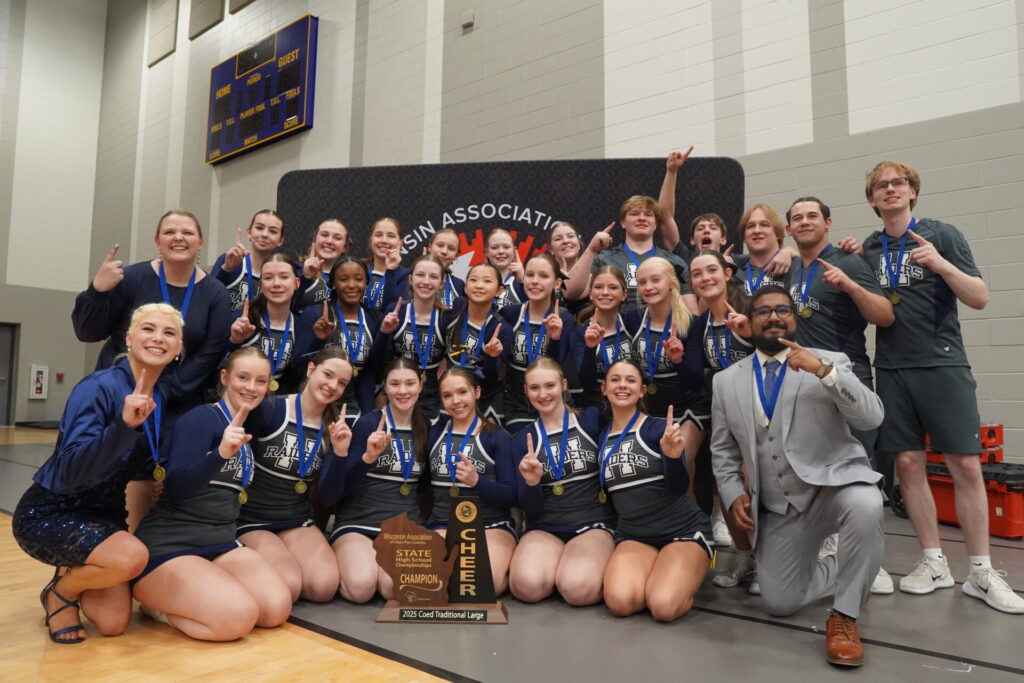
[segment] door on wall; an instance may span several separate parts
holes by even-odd
[[[11,410],[13,403],[14,377],[14,356],[16,336],[16,326],[11,324],[0,324],[0,426],[7,426],[12,424]]]

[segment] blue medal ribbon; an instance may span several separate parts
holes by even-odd
[[[297,450],[299,470],[298,475],[299,479],[305,479],[320,448],[324,430],[324,425],[322,421],[313,447],[307,457],[305,449],[304,428],[301,405],[301,393],[295,395],[295,410],[297,441]]]
[[[624,242],[622,246],[625,253],[638,271],[640,265],[640,261],[635,254]],[[645,258],[650,258],[655,256],[656,250],[656,246],[652,245],[651,249],[645,256]],[[638,305],[642,304],[638,287],[635,293],[635,300]]]
[[[606,371],[619,360],[621,353],[620,343],[621,325],[621,317],[617,315],[616,322],[616,329],[614,343],[614,351],[611,360],[609,358],[606,346],[604,343],[604,336],[599,341],[598,348],[598,352],[604,365]]]
[[[759,357],[755,357],[753,364],[759,400],[766,416],[770,422],[773,416],[774,411],[780,392],[782,384],[788,365],[784,360],[780,362],[781,366],[776,378],[774,384],[770,398],[766,395],[762,368]]]
[[[409,302],[407,310],[407,323],[411,326],[411,330],[415,351],[419,361],[421,370],[425,371],[430,363],[430,357],[434,342],[435,336],[435,327],[437,310],[436,306],[432,308],[428,331],[426,337],[426,341],[421,349],[419,338],[419,333],[413,303]]]
[[[446,462],[451,483],[455,484],[456,480],[456,471],[454,455],[452,448],[452,437],[454,422],[453,418],[447,430],[446,439],[447,452],[446,455]],[[479,416],[474,416],[472,423],[464,436],[460,444],[457,452],[461,453],[471,438],[478,423]]]
[[[468,344],[469,312],[467,310],[463,319],[461,336],[463,349],[459,356],[457,362],[460,367],[466,367],[470,365],[470,361],[466,360],[468,355],[475,361],[480,355],[484,343],[483,340],[486,334],[487,326],[493,314],[489,312],[479,330],[478,336],[472,354],[467,354]]]
[[[355,343],[352,342],[347,323],[341,310],[337,303],[335,303],[335,308],[338,324],[345,340],[350,362],[355,366],[358,360],[358,354],[360,353],[362,346],[365,323],[362,307],[358,308],[358,314],[357,339]]]
[[[629,434],[641,414],[638,409],[632,417],[625,428],[620,434],[609,451],[605,452],[605,448],[611,431],[611,426],[606,430],[602,438],[598,453],[600,463],[599,476],[601,489],[603,490],[605,486],[607,465],[613,453],[617,452],[624,438]]]
[[[385,405],[385,408],[389,425],[395,437],[392,441],[398,452],[403,480],[409,480],[414,460],[411,453],[406,457],[402,441],[398,434],[398,429],[394,419],[389,405]]]
[[[548,435],[542,419],[537,420],[540,432],[542,444],[550,466],[553,477],[556,481],[560,481],[564,475],[565,461],[568,443],[569,419],[569,411],[565,408],[563,416],[562,432],[560,437],[558,458],[552,456]]]
[[[713,349],[721,370],[727,369],[730,365],[732,332],[726,325],[724,332],[724,355],[718,341],[718,337],[716,327],[709,316],[709,321],[708,326],[710,329]]]
[[[164,400],[161,392],[158,387],[154,387],[153,396],[155,407],[152,413],[143,423],[143,427],[152,457],[154,465],[160,466],[159,449],[159,444],[161,433],[163,406]],[[152,428],[150,423],[151,419],[153,423]]]
[[[289,313],[281,340],[275,353],[269,358],[271,365],[271,377],[276,377],[277,375],[280,362],[283,357],[285,347],[291,331],[292,321],[292,314]],[[269,312],[264,311],[263,318],[264,328],[268,337],[270,336],[271,324]]]
[[[251,447],[248,443],[243,443],[240,448],[241,472],[242,477],[241,486],[245,489],[251,481],[254,468],[254,459],[252,454]],[[233,418],[224,399],[219,399],[218,404],[224,413],[229,424]]]
[[[449,308],[453,305],[454,292],[454,288],[452,284],[452,279],[450,275],[446,275],[445,278],[445,283],[442,298],[442,303]]]
[[[905,255],[908,232],[913,229],[916,224],[916,218],[913,216],[910,222],[903,234],[899,243],[899,249],[895,266],[891,262],[889,251],[889,236],[883,229],[881,233],[882,251],[885,266],[890,287],[894,290],[898,288],[899,282],[899,275],[902,270]]]
[[[196,280],[197,272],[197,268],[194,267],[186,289],[186,292],[180,310],[181,315],[184,320],[187,316],[187,312],[190,304]],[[170,296],[163,261],[159,261],[159,281],[163,302],[169,305],[173,305]]]
[[[247,289],[246,298],[250,301],[254,300],[255,294],[254,279],[252,273],[253,270],[251,261],[250,254],[246,253],[244,257],[244,261],[247,284]]]
[[[797,276],[798,280],[798,284],[799,302],[802,308],[806,306],[809,295],[810,288],[813,282],[815,273],[818,265],[818,259],[822,258],[833,246],[829,242],[819,253],[811,263],[806,271],[807,275],[803,275],[805,271],[802,259],[801,260]]]
[[[375,283],[368,283],[365,295],[364,296],[369,307],[375,309],[380,309],[383,304],[383,290],[387,275],[387,271],[385,271],[379,280]]]
[[[646,315],[647,319],[645,330],[645,356],[648,372],[648,381],[653,383],[663,348],[663,344],[668,337],[671,330],[672,316],[670,312],[663,326],[660,336],[660,344],[658,342],[652,356],[651,331],[651,317],[648,311]]]
[[[524,332],[526,336],[526,344],[527,364],[531,363],[540,355],[541,349],[546,332],[546,327],[543,322],[543,320],[539,323],[536,335],[532,332],[529,313],[529,303],[523,305],[525,323]]]

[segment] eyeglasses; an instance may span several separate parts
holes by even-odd
[[[873,192],[883,191],[889,188],[890,186],[895,189],[906,187],[909,181],[907,177],[898,177],[890,180],[884,180],[875,182],[872,186]]]
[[[791,305],[780,305],[773,308],[765,306],[760,306],[753,309],[752,313],[754,318],[761,320],[767,320],[773,312],[781,319],[787,319],[793,316],[794,309]]]

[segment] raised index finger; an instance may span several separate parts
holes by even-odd
[[[924,246],[930,244],[926,239],[919,235],[915,231],[907,229],[909,230],[907,231],[910,235],[919,245]]]
[[[666,434],[671,429],[674,424],[673,413],[673,405],[669,403],[668,409],[666,415]]]
[[[534,454],[534,449],[532,437],[532,433],[527,433],[527,443],[528,455],[533,456]]]
[[[793,350],[797,350],[802,348],[801,346],[794,342],[783,337],[779,337],[777,340],[785,346]]]
[[[377,431],[385,431],[386,423],[386,413],[382,410],[380,420]]]
[[[345,422],[347,409],[347,404],[343,404],[340,412],[339,417],[337,422],[342,424]]]
[[[237,427],[241,427],[244,423],[250,411],[247,406],[241,406],[234,416],[231,421],[231,426]]]
[[[242,232],[240,228],[239,227],[236,231],[236,242],[239,244],[243,243],[242,242]]]
[[[327,319],[329,315],[329,311],[328,304],[327,300],[323,300],[323,309],[322,318]]]
[[[498,339],[499,331],[501,327],[501,323],[499,322],[496,326],[492,336],[491,341],[497,340]]]
[[[400,296],[397,301],[394,310],[396,313],[401,309],[403,302],[403,298]]]
[[[723,256],[727,257],[727,256],[731,255],[732,251],[735,249],[736,243],[732,243],[727,247],[723,253]]]
[[[146,376],[147,370],[144,366],[140,371],[134,391],[135,394],[142,394]]]
[[[114,260],[119,249],[119,244],[115,244],[112,248],[108,253],[104,261],[110,261]]]
[[[603,232],[611,234],[609,233],[615,228],[616,224],[614,221],[608,225],[603,231]]]

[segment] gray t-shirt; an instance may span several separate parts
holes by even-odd
[[[618,268],[625,274],[627,286],[627,298],[621,310],[645,307],[637,291],[636,271],[640,263],[651,257],[661,257],[670,262],[673,266],[680,283],[680,294],[687,294],[692,293],[688,276],[688,269],[685,262],[678,256],[657,246],[646,252],[641,253],[629,251],[625,244],[620,244],[598,253],[594,259],[592,269],[596,269],[601,266],[610,265]]]
[[[802,315],[803,308],[811,309],[810,317],[800,317],[797,328],[797,343],[803,346],[843,352],[851,359],[856,377],[870,382],[872,376],[869,358],[866,351],[865,331],[867,324],[852,298],[847,294],[826,284],[823,279],[825,268],[815,262],[803,269],[800,258],[794,258],[788,276],[788,289]],[[882,291],[874,275],[863,259],[856,255],[846,253],[831,245],[819,258],[843,271],[852,280],[870,293],[882,295]]]
[[[877,348],[875,360],[876,367],[888,369],[920,367],[969,366],[959,325],[956,295],[941,277],[910,258],[909,253],[919,245],[908,235],[903,264],[896,270],[901,239],[890,239],[888,244],[889,262],[895,274],[897,288],[892,288],[882,246],[882,232],[876,231],[864,241],[864,257],[885,295],[897,292],[901,300],[894,306],[895,322],[889,328],[879,328],[876,336]],[[954,226],[932,219],[925,218],[916,222],[912,229],[917,234],[932,243],[940,254],[961,271],[971,276],[981,276],[965,236]]]
[[[731,254],[736,267],[734,276],[742,283],[747,294],[752,296],[760,287],[770,284],[786,287],[786,276],[773,276],[768,274],[760,267],[751,262],[748,254]]]

